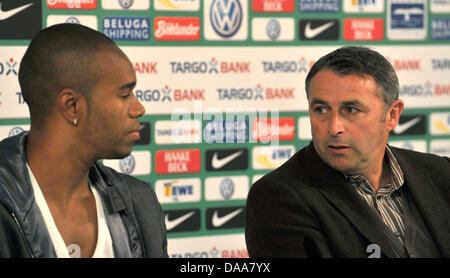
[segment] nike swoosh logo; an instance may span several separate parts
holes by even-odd
[[[165,218],[165,222],[167,231],[169,231],[171,230],[185,221],[193,215],[194,215],[195,211],[192,211],[188,213],[173,220],[169,220],[168,214],[166,214]]]
[[[396,134],[401,134],[410,128],[421,120],[421,117],[417,117],[413,119],[406,122],[402,124],[397,124],[396,128],[392,131]]]
[[[7,11],[3,11],[1,7],[2,5],[2,3],[0,3],[0,21],[6,20],[7,19],[18,13],[34,4],[32,1],[31,3],[24,5],[20,7],[15,8]]]
[[[309,22],[307,23],[304,33],[306,38],[310,39],[315,37],[329,28],[336,22],[332,21],[319,26],[314,28],[311,28],[311,23]]]
[[[215,169],[219,169],[221,168],[239,156],[244,152],[242,150],[237,152],[220,159],[217,157],[218,153],[216,151],[214,154],[212,160],[212,167]]]
[[[219,218],[218,213],[217,209],[216,212],[215,210],[212,218],[212,225],[217,228],[222,226],[227,222],[240,213],[243,209],[244,208],[241,208],[224,216],[220,217]]]

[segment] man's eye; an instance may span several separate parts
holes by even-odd
[[[347,111],[352,114],[359,112],[360,111],[356,108],[354,107],[347,107]]]
[[[324,107],[318,107],[314,108],[314,111],[319,114],[322,114],[326,112],[326,108]]]
[[[125,99],[129,97],[131,94],[129,93],[125,94],[127,95],[122,95],[121,98]]]

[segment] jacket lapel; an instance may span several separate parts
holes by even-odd
[[[315,179],[317,188],[327,200],[349,220],[356,228],[359,232],[367,238],[370,243],[377,244],[382,252],[388,257],[396,257],[398,256],[389,238],[389,231],[382,221],[380,217],[359,195],[354,189],[352,184],[345,179],[344,175],[324,163],[317,153],[313,144],[311,143],[306,151],[306,161],[309,161],[305,166],[309,174]]]
[[[446,218],[447,212],[444,211],[444,205],[440,203],[441,198],[434,189],[435,186],[427,173],[426,169],[417,169],[417,166],[413,171],[411,161],[405,156],[400,154],[399,152],[395,152],[395,155],[400,166],[404,174],[405,182],[409,193],[423,220],[439,251],[446,256],[450,256],[450,224]]]

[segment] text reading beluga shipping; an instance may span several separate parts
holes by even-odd
[[[133,40],[137,41],[148,40],[150,39],[150,23],[148,18],[144,17],[122,17],[119,16],[115,17],[107,17],[103,18],[103,30],[104,34],[114,40]]]

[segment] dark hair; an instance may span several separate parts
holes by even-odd
[[[371,76],[376,83],[379,89],[377,92],[382,99],[386,110],[390,107],[395,100],[398,99],[399,93],[399,84],[397,76],[394,69],[389,61],[379,53],[366,47],[356,46],[347,46],[338,49],[322,57],[313,65],[306,78],[305,83],[305,89],[308,97],[309,93],[309,85],[313,77],[320,71],[326,69],[330,70],[337,74],[342,76],[351,75],[357,75],[361,77]]]
[[[23,97],[29,107],[31,116],[38,121],[44,120],[47,113],[55,103],[56,96],[62,89],[69,88],[81,93],[89,100],[89,94],[91,90],[96,83],[98,74],[95,70],[93,56],[105,46],[115,46],[114,42],[109,38],[102,34],[94,30],[79,24],[57,24],[40,31],[32,40],[21,62],[18,75]]]

